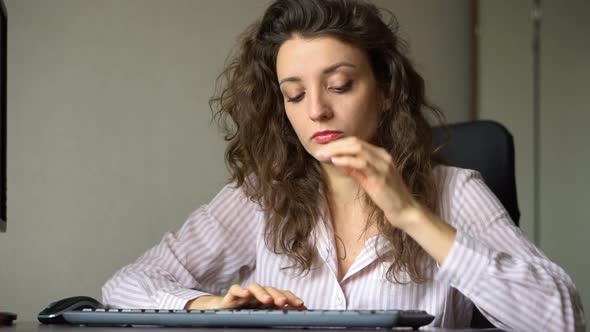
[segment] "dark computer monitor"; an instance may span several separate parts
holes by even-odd
[[[7,14],[5,5],[3,0],[0,0],[0,84],[0,232],[5,232],[7,224],[6,201],[7,183],[7,176],[6,172],[7,164],[7,148],[6,150],[7,132],[6,118],[7,110],[7,76],[6,72],[7,66]]]

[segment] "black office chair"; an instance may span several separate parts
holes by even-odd
[[[514,149],[512,136],[506,128],[497,122],[479,120],[475,121],[453,124],[446,127],[435,127],[433,133],[433,147],[436,148],[442,145],[441,149],[436,151],[436,155],[446,164],[463,168],[473,169],[480,172],[486,184],[502,203],[517,226],[519,225],[520,212],[518,208],[516,189],[514,162]],[[474,312],[471,324],[472,327],[494,327],[476,308]]]

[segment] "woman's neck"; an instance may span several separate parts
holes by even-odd
[[[351,207],[361,202],[362,202],[362,189],[356,180],[331,164],[321,164],[326,181],[327,189],[327,198],[330,205],[335,208]]]
[[[344,273],[349,268],[357,254],[361,251],[367,239],[378,234],[378,230],[375,224],[368,227],[367,221],[368,215],[367,207],[364,200],[364,193],[362,188],[355,179],[348,175],[343,171],[330,164],[322,164],[327,187],[326,199],[330,210],[331,220],[332,227],[336,237],[339,241],[338,253],[339,257],[347,256],[346,251],[348,250],[349,259],[348,263],[344,264]]]

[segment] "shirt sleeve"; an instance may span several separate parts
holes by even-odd
[[[203,206],[190,215],[179,231],[166,233],[160,243],[146,252],[133,263],[120,269],[102,288],[102,301],[107,306],[113,308],[178,309],[182,309],[189,300],[208,294],[219,294],[235,280],[237,275],[245,276],[255,269],[256,248],[255,241],[257,227],[263,215],[259,205],[248,199],[241,189],[226,185],[209,204]]]
[[[489,321],[498,327],[506,330],[527,331],[537,330],[541,327],[548,331],[585,331],[584,313],[578,291],[568,274],[560,267],[548,259],[541,251],[528,241],[519,228],[515,226],[507,212],[499,201],[485,184],[478,172],[464,170],[457,183],[455,200],[456,220],[450,222],[457,230],[457,235],[450,252],[437,273],[436,279],[452,286],[471,299]]]

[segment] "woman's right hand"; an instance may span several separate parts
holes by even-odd
[[[268,307],[273,308],[302,310],[306,308],[303,301],[288,290],[279,290],[272,287],[264,287],[258,284],[254,283],[245,288],[238,284],[232,285],[225,296],[220,296],[206,295],[190,301],[186,304],[185,309],[196,309],[200,310],[207,309],[227,309]]]

